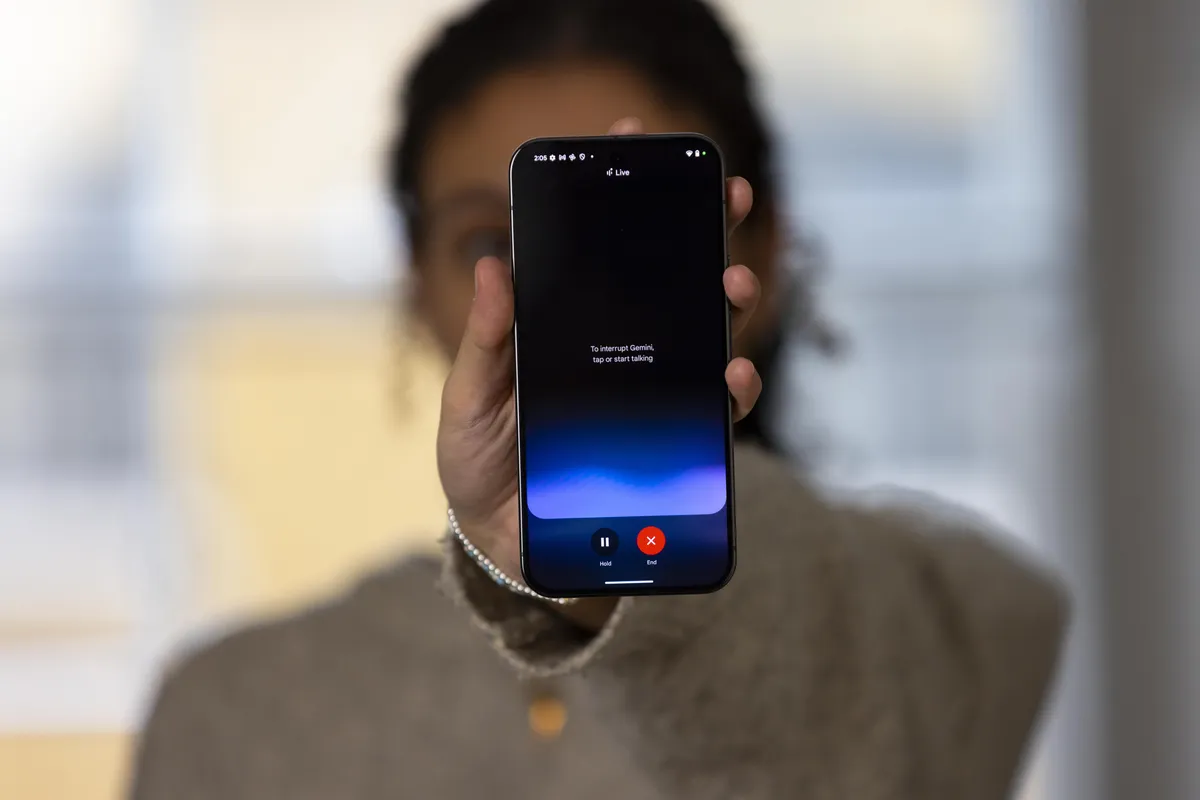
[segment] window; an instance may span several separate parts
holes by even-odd
[[[396,260],[394,231],[376,174],[396,68],[456,2],[371,4],[250,0],[150,3],[50,0],[22,6],[17,23],[0,28],[0,47],[23,78],[0,87],[0,361],[0,720],[21,730],[94,726],[130,729],[170,643],[195,620],[199,563],[189,549],[211,532],[186,501],[196,476],[179,474],[168,455],[179,409],[163,385],[172,363],[174,323],[237,306],[276,308],[299,302],[319,309],[349,301],[387,308]],[[819,285],[822,308],[850,341],[846,358],[828,362],[796,349],[789,363],[795,401],[781,410],[778,427],[793,447],[812,453],[817,475],[839,483],[904,482],[977,506],[1036,543],[1049,534],[1044,509],[1064,489],[1050,443],[1078,370],[1068,235],[1073,218],[1070,161],[1062,156],[1072,100],[1064,67],[1066,5],[1025,0],[880,0],[851,4],[812,0],[746,0],[722,4],[751,46],[780,135],[795,226],[817,236],[830,260]]]

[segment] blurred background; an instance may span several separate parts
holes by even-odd
[[[292,609],[335,592],[365,567],[435,543],[445,513],[432,457],[441,363],[394,318],[405,259],[380,180],[381,154],[400,68],[459,0],[17,0],[0,9],[0,484],[0,798],[115,798],[158,672],[174,652],[249,617]],[[1187,549],[1195,508],[1197,378],[1185,343],[1200,341],[1184,298],[1193,298],[1200,92],[1194,49],[1200,17],[1184,0],[1152,0],[1127,19],[1118,2],[1096,2],[1086,18],[1070,0],[740,0],[721,4],[748,46],[784,144],[793,224],[820,243],[819,303],[849,346],[831,361],[796,348],[777,425],[819,480],[841,487],[893,482],[930,490],[980,509],[1060,568],[1075,593],[1075,620],[1064,668],[1024,786],[1026,798],[1200,797],[1200,696],[1194,579],[1200,555]]]

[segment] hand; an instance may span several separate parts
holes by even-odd
[[[443,488],[464,532],[498,567],[511,577],[520,577],[517,441],[513,378],[513,291],[509,267],[496,257],[482,258],[475,266],[475,294],[462,342],[443,389],[437,444],[438,467]],[[760,284],[748,267],[736,264],[725,271],[722,282],[733,309],[732,327],[735,337],[742,330],[760,298]],[[729,362],[725,375],[734,403],[734,420],[746,416],[760,396],[762,381],[751,361],[738,357]],[[730,232],[746,217],[752,206],[752,189],[744,179],[735,177],[727,181],[728,228]],[[583,624],[598,627],[616,603],[602,598],[563,607],[564,612]],[[610,135],[628,135],[642,132],[641,122],[628,118],[613,125]]]

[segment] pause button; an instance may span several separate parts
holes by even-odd
[[[601,528],[594,533],[591,540],[591,544],[594,551],[602,556],[608,556],[613,554],[617,549],[619,541],[616,532],[607,528]]]

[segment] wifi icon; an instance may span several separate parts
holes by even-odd
[[[690,157],[693,155],[693,151],[691,150],[687,150],[686,153],[687,156]]]

